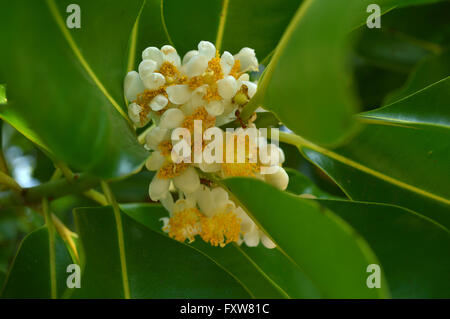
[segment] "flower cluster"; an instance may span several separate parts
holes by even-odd
[[[274,243],[263,233],[241,207],[228,197],[227,191],[213,182],[208,177],[250,176],[263,180],[283,190],[287,187],[288,177],[281,165],[284,160],[284,154],[278,146],[268,143],[266,137],[248,134],[250,129],[256,128],[249,122],[245,128],[240,128],[233,132],[224,131],[218,127],[236,119],[235,115],[256,93],[257,85],[249,80],[249,72],[258,70],[258,62],[253,49],[244,48],[234,55],[226,51],[220,55],[212,43],[202,40],[198,45],[198,49],[187,52],[182,60],[173,46],[166,45],[161,48],[151,47],[144,49],[138,71],[131,71],[126,75],[124,84],[125,96],[129,102],[128,113],[136,127],[142,127],[152,121],[152,126],[146,136],[146,147],[152,152],[146,163],[146,168],[156,173],[149,187],[149,195],[152,200],[161,202],[169,212],[169,217],[163,219],[163,230],[168,232],[169,236],[179,241],[192,241],[197,236],[214,246],[224,246],[230,242],[243,243],[249,246],[257,246],[260,241],[268,248],[275,247]],[[214,143],[206,139],[208,129],[216,129],[215,142],[221,135],[227,142],[215,149],[216,161],[193,161],[192,155],[182,156],[182,161],[176,160],[180,155],[175,152],[179,138],[175,133],[178,128],[182,128],[192,133],[199,127],[201,136],[205,135],[205,140],[198,143],[183,139],[191,150],[206,150]],[[236,161],[238,147],[244,148],[240,161]],[[268,154],[269,160],[265,160],[261,154]]]

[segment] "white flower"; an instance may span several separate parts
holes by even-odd
[[[161,49],[161,53],[162,51],[164,61],[167,62],[171,63],[178,68],[179,67],[181,66],[181,60],[176,50],[176,49],[169,45],[164,45]]]
[[[217,81],[219,95],[223,98],[226,99],[231,99],[236,93],[238,89],[237,83],[236,79],[232,76],[227,75],[229,76],[224,77],[224,78]]]
[[[154,111],[159,111],[166,107],[168,103],[168,99],[163,95],[160,94],[153,98],[151,102],[149,104],[150,108]]]
[[[166,110],[161,117],[160,120],[159,126],[164,129],[173,129],[178,127],[182,124],[185,117],[183,113],[180,109],[175,108],[171,108],[167,110]]]
[[[149,149],[154,150],[158,150],[158,147],[161,142],[166,141],[170,139],[170,132],[168,129],[162,128],[158,126],[154,126],[151,130],[147,132],[146,137],[146,147]]]
[[[149,157],[146,161],[145,165],[148,170],[151,171],[155,171],[162,167],[166,159],[162,154],[160,151],[153,151]]]
[[[138,73],[135,71],[131,71],[127,73],[127,74],[124,81],[124,94],[127,100],[131,102],[132,101],[136,100],[137,96],[137,94],[143,92],[145,88]]]
[[[225,74],[223,75],[228,75],[233,67],[235,62],[234,58],[230,52],[226,51],[222,54],[220,64],[221,64],[222,72]]]
[[[254,71],[258,71],[258,68],[259,64],[255,54],[255,51],[253,49],[245,47],[240,50],[239,53],[234,56],[235,59],[240,61],[241,68],[240,72]]]
[[[154,72],[149,74],[148,70],[145,70],[141,76],[142,81],[145,87],[150,90],[155,90],[159,88],[165,84],[165,78],[162,74]]]
[[[236,212],[237,216],[242,220],[241,225],[241,234],[242,240],[239,244],[243,242],[250,247],[254,247],[258,246],[259,242],[261,241],[263,245],[267,248],[272,249],[276,247],[276,246],[257,226],[253,221],[245,212],[241,207],[237,207]]]
[[[158,48],[154,47],[147,47],[142,53],[142,60],[153,60],[156,64],[156,69],[159,69],[161,66],[164,60],[164,56],[163,54]]]
[[[194,193],[200,185],[200,179],[197,173],[193,167],[188,167],[179,175],[172,178],[160,178],[158,173],[154,176],[150,184],[149,189],[149,195],[152,200],[156,201],[165,198],[169,192],[170,182],[173,181],[174,185],[179,189],[186,194]]]
[[[196,50],[191,50],[187,52],[184,56],[182,60],[182,64],[185,65],[189,62],[191,58],[198,54],[198,51]]]
[[[224,111],[224,105],[223,101],[210,101],[205,107],[205,108],[210,115],[213,116],[217,116],[221,115]]]
[[[168,95],[170,102],[174,104],[180,105],[185,103],[190,99],[192,92],[189,88],[189,86],[184,84],[180,84],[178,85],[174,85],[167,87],[166,91]]]
[[[198,50],[199,54],[204,56],[209,60],[215,57],[216,51],[215,45],[208,41],[200,41],[198,45]]]
[[[196,76],[202,75],[206,70],[208,66],[208,59],[206,56],[199,54],[192,56],[184,66],[184,71],[189,78]]]
[[[257,85],[255,83],[248,81],[242,81],[240,82],[248,88],[248,94],[249,98],[252,98],[255,94],[257,90]]]
[[[141,127],[145,125],[147,123],[149,119],[147,117],[145,123],[141,123],[140,114],[142,111],[143,110],[141,106],[135,103],[130,103],[128,106],[128,115],[129,117],[136,127]]]
[[[272,185],[281,190],[285,190],[287,188],[289,181],[289,177],[285,170],[281,167],[279,166],[275,166],[277,167],[274,167],[275,172],[271,174],[267,174],[263,175],[266,182]]]

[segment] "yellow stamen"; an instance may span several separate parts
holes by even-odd
[[[158,146],[159,150],[160,150],[162,155],[165,157],[167,157],[171,155],[171,153],[173,146],[171,142],[172,141],[162,141]]]
[[[194,121],[197,120],[201,120],[202,122],[202,133],[207,129],[214,126],[215,124],[215,117],[210,115],[209,114],[203,106],[202,107],[198,107],[194,112],[194,113],[186,117],[182,124],[182,127],[187,128],[192,134],[194,131]]]
[[[241,67],[240,61],[239,60],[235,60],[235,62],[229,74],[237,79],[241,76],[242,72],[239,72]]]
[[[161,167],[157,174],[158,178],[162,179],[166,179],[173,178],[180,175],[188,168],[188,164],[183,162],[176,164],[178,163],[170,163],[170,162],[165,164],[165,165]]]
[[[200,231],[201,224],[201,220],[204,218],[201,214],[197,208],[191,208],[175,213],[169,220],[166,230],[170,237],[178,241],[183,242],[187,239],[191,242],[193,242],[195,238],[194,238]]]
[[[222,212],[224,213],[219,213],[210,218],[201,218],[201,237],[204,241],[209,243],[213,246],[218,246],[223,247],[227,244],[231,242],[237,242],[239,238],[241,220],[232,212]]]
[[[234,135],[228,139],[223,152],[224,160],[221,166],[224,177],[241,176],[251,177],[255,176],[258,171],[260,171],[261,166],[258,160],[258,150],[254,142],[250,142],[250,138],[248,135],[244,135],[245,137],[245,142],[243,143],[242,139],[238,138],[238,135]],[[232,158],[227,157],[227,149],[229,152],[230,148],[235,150],[232,154]],[[244,152],[244,157],[242,163],[242,159],[237,156],[239,155],[238,148],[240,152]]]
[[[167,98],[168,96],[166,92],[164,87],[162,87],[156,90],[145,90],[137,95],[137,99],[133,102],[141,106],[142,110],[139,115],[140,117],[141,124],[145,123],[146,119],[148,115],[151,111],[149,104],[153,98],[160,94],[165,96]],[[163,113],[164,108],[163,110],[161,110]]]

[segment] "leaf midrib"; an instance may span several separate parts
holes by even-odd
[[[65,26],[62,17],[59,12],[54,0],[46,0],[47,5],[51,14],[54,18],[56,23],[74,54],[82,66],[91,78],[95,84],[98,88],[109,101],[113,106],[127,121],[131,125],[132,125],[128,117],[117,102],[114,99],[101,82],[84,57],[70,33]]]

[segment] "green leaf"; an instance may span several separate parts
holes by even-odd
[[[261,245],[257,247],[251,248],[244,245],[230,244],[223,248],[217,247],[213,247],[201,240],[197,240],[193,243],[184,245],[187,247],[200,252],[212,260],[240,281],[248,290],[252,297],[259,298],[316,298],[321,296],[311,282],[299,268],[287,258],[278,250],[271,250],[267,249]],[[162,206],[151,204],[129,204],[120,206],[124,212],[132,218],[152,230],[166,237],[168,236],[161,231],[162,223],[158,220],[162,217],[167,217],[168,213]],[[282,273],[279,269],[283,269]]]
[[[66,27],[66,19],[70,14],[65,12],[70,1],[39,0],[22,3],[10,2],[4,4],[4,11],[9,13],[0,21],[0,36],[4,42],[8,44],[8,50],[1,50],[0,81],[6,82],[8,89],[8,105],[0,108],[0,116],[25,135],[58,158],[66,162],[77,169],[90,172],[103,177],[113,177],[127,174],[139,168],[147,156],[147,152],[137,143],[135,135],[124,118],[122,84],[126,69],[129,36],[143,2],[138,0],[124,2],[116,1],[81,1],[77,2],[81,9],[81,29],[70,29]]]
[[[287,191],[297,195],[303,194],[307,194],[312,195],[318,198],[322,198],[327,199],[338,198],[329,194],[328,194],[320,189],[307,177],[298,171],[294,169],[290,168],[284,168],[288,174],[289,178],[289,183],[287,189]]]
[[[299,141],[299,146],[304,155],[328,174],[350,198],[356,200],[396,204],[413,210],[435,220],[445,226],[450,228],[450,190],[447,176],[450,176],[450,167],[448,163],[450,156],[450,115],[448,106],[450,102],[450,76],[418,92],[390,105],[361,115],[360,119],[369,125],[347,145],[331,151],[305,141]]]
[[[4,85],[0,85],[0,104],[6,104],[7,102],[5,86]]]
[[[384,282],[382,288],[378,290],[370,289],[366,286],[366,268],[368,264],[379,263],[372,251],[362,237],[355,232],[349,225],[336,215],[318,204],[288,193],[280,191],[265,183],[252,178],[234,178],[224,180],[225,185],[231,190],[240,205],[244,207],[261,229],[270,236],[277,245],[278,249],[302,269],[318,288],[322,296],[326,298],[382,298],[388,296],[388,289]]]
[[[124,298],[128,289],[131,298],[248,298],[249,294],[238,281],[203,255],[189,249],[185,246],[155,232],[136,222],[125,214],[120,213],[120,224],[115,217],[112,207],[101,207],[99,208],[79,208],[74,211],[76,223],[84,253],[84,267],[82,271],[81,288],[74,291],[72,297],[79,298]],[[123,232],[123,242],[118,239],[118,231]],[[121,245],[126,255],[120,255]]]
[[[249,47],[254,49],[258,58],[262,61],[274,50],[283,32],[302,0],[280,0],[276,1],[268,0],[249,0],[245,1],[229,0],[198,0],[194,2],[179,0],[163,0],[163,13],[168,33],[173,43],[180,54],[184,54],[188,51],[197,49],[197,44],[202,40],[207,40],[216,43],[217,49],[221,51],[228,51],[234,54],[244,47]]]
[[[1,295],[2,298],[51,298],[51,284],[48,229],[44,226],[26,236],[23,240],[7,276]],[[55,235],[55,264],[56,274],[57,296],[61,296],[63,292],[67,289],[66,282],[68,274],[66,271],[67,266],[74,263],[73,262],[62,239],[57,235]]]
[[[318,200],[319,203],[331,209],[353,227],[365,238],[379,258],[386,276],[393,298],[449,298],[450,266],[450,232],[438,224],[412,211],[391,205],[345,201],[325,200]]]
[[[343,141],[356,131],[358,124],[352,117],[358,108],[352,86],[352,81],[347,59],[349,44],[349,33],[355,26],[362,25],[370,14],[366,12],[367,6],[373,2],[369,0],[327,1],[309,0],[303,2],[283,35],[269,64],[259,83],[257,92],[251,103],[255,105],[261,105],[265,108],[274,112],[281,121],[294,132],[317,144],[333,145]],[[397,5],[407,5],[413,1],[389,0],[376,2],[385,12]],[[430,2],[425,0],[421,2]]]
[[[450,52],[447,51],[439,55],[432,55],[423,60],[415,69],[411,74],[404,86],[400,89],[394,92],[387,97],[385,104],[392,104],[392,103],[418,91],[440,80],[450,76]]]

